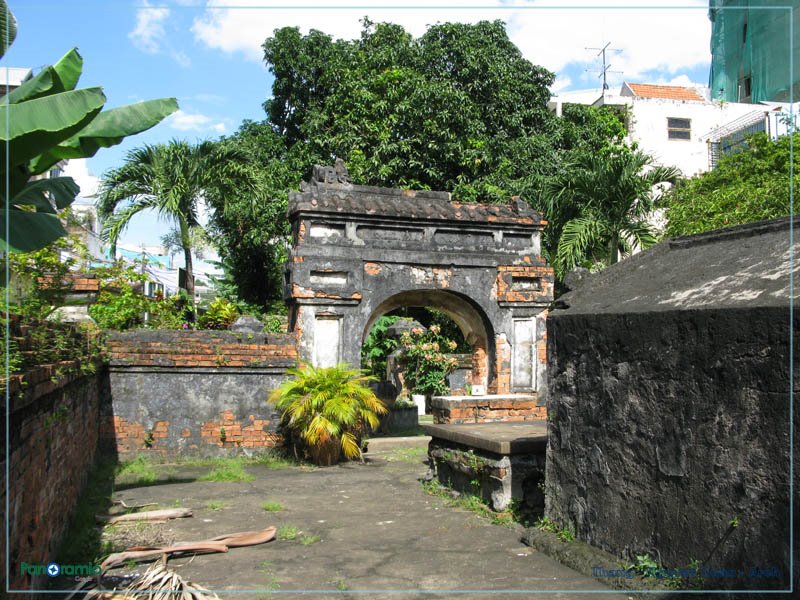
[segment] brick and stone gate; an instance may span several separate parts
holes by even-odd
[[[297,334],[299,358],[318,366],[329,366],[344,361],[359,367],[361,346],[376,319],[398,308],[431,306],[440,309],[456,322],[473,348],[472,384],[486,386],[490,394],[537,390],[543,383],[545,363],[545,313],[553,297],[553,273],[540,254],[540,237],[545,221],[521,199],[513,198],[505,205],[470,204],[452,201],[448,192],[416,191],[353,185],[341,160],[333,167],[315,167],[311,182],[302,184],[301,191],[290,194],[288,211],[294,239],[285,274],[285,295],[290,307],[290,329]]]

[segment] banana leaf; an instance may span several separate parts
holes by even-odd
[[[8,128],[0,127],[0,172],[5,173],[5,165],[15,166],[27,162],[53,146],[59,144],[84,128],[98,115],[106,100],[101,88],[88,88],[80,90],[64,92],[13,105],[0,105],[0,123],[8,123]]]
[[[16,20],[13,14],[8,7],[5,0],[0,0],[0,58],[2,58],[9,47],[13,42],[17,33],[17,29]]]
[[[53,177],[55,178],[42,179],[29,182],[11,201],[10,211],[17,207],[30,206],[35,208],[37,212],[44,212],[54,214],[59,210],[66,208],[72,203],[81,189],[71,177]],[[0,232],[1,237],[4,232]]]
[[[68,52],[54,65],[45,67],[35,76],[8,94],[7,98],[8,104],[15,104],[62,92],[74,90],[82,72],[83,60],[75,47],[74,48]]]
[[[35,212],[11,209],[7,211],[0,211],[0,250],[7,252],[28,252],[37,250],[53,242],[67,233],[57,215],[44,212]],[[4,241],[7,219],[9,220],[9,239]]]
[[[125,137],[139,133],[152,127],[179,108],[174,97],[147,101],[120,107],[101,112],[83,129],[35,158],[29,165],[30,172],[34,174],[43,173],[60,160],[91,157],[101,148],[113,146],[120,143]]]

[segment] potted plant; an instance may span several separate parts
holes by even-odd
[[[305,364],[287,371],[293,378],[284,383],[270,394],[269,401],[282,413],[281,424],[287,432],[289,443],[305,454],[317,465],[326,466],[338,463],[343,456],[348,459],[361,458],[361,439],[368,431],[377,427],[379,423],[379,416],[387,413],[387,408],[368,387],[368,382],[375,379],[363,374],[343,362],[335,367],[320,368]]]

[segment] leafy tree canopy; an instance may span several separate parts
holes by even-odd
[[[748,138],[745,149],[735,154],[723,156],[715,169],[681,182],[664,197],[663,201],[667,209],[667,235],[672,236],[689,235],[764,219],[775,218],[790,214],[790,187],[789,176],[791,136],[783,136],[772,142],[766,134],[761,133]],[[794,164],[794,189],[800,188],[800,165]],[[800,133],[794,133],[794,146],[800,145]]]
[[[554,74],[528,61],[508,38],[501,20],[474,24],[446,23],[432,26],[421,38],[414,38],[400,26],[364,20],[359,40],[336,40],[317,30],[302,36],[298,28],[279,28],[264,44],[265,60],[275,78],[270,99],[264,105],[268,118],[262,123],[245,122],[237,133],[222,142],[246,149],[260,174],[259,195],[240,193],[214,196],[218,215],[213,223],[222,253],[246,299],[263,304],[280,298],[279,263],[285,254],[287,194],[309,173],[313,164],[331,164],[334,158],[343,158],[356,184],[450,191],[462,201],[506,202],[511,195],[520,195],[542,210],[541,185],[564,160],[574,160],[579,154],[598,154],[624,137],[623,120],[611,110],[577,106],[566,106],[563,118],[557,118],[546,109]]]

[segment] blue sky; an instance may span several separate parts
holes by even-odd
[[[20,26],[17,38],[1,65],[38,68],[54,62],[75,45],[85,59],[81,87],[103,86],[110,107],[158,97],[176,97],[182,110],[154,128],[73,167],[73,174],[85,190],[92,187],[92,177],[121,164],[126,152],[139,145],[177,138],[195,141],[232,133],[243,119],[263,119],[262,104],[270,93],[271,79],[262,59],[260,44],[275,28],[290,25],[320,29],[336,37],[355,38],[360,33],[359,19],[368,14],[372,20],[400,23],[417,37],[433,22],[504,19],[510,37],[528,59],[558,73],[553,92],[599,87],[597,52],[586,48],[599,48],[607,42],[620,51],[610,54],[610,87],[617,90],[622,81],[706,85],[708,77],[710,28],[706,0],[671,2],[652,0],[566,0],[452,1],[394,0],[391,5],[360,0],[339,1],[311,0],[278,1],[260,0],[8,0]],[[170,226],[147,215],[132,223],[122,240],[129,245],[156,244]]]

